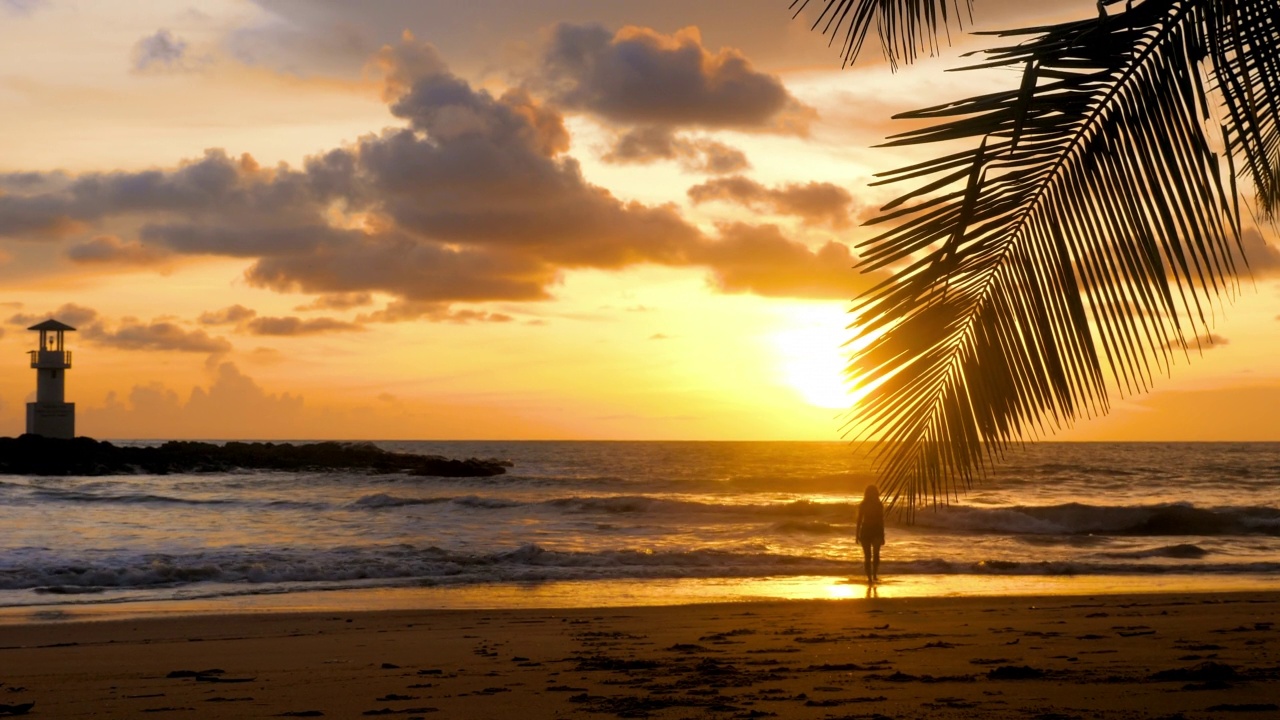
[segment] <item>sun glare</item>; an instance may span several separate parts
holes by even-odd
[[[779,332],[773,336],[780,356],[780,366],[784,382],[800,394],[810,404],[819,407],[841,409],[851,407],[853,401],[843,374],[847,359],[841,347],[843,336],[843,324],[819,323],[811,321],[810,325]]]

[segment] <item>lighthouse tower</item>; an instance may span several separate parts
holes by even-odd
[[[64,349],[64,331],[76,331],[72,326],[50,319],[28,328],[39,333],[39,349],[30,351],[31,367],[37,370],[37,388],[36,401],[27,404],[26,433],[48,437],[70,439],[75,436],[74,403],[65,403],[65,373],[71,366],[71,352]]]

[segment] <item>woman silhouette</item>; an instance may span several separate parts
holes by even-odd
[[[879,497],[877,487],[873,484],[867,487],[857,513],[855,536],[863,550],[865,568],[869,585],[878,581],[878,571],[880,559],[880,549],[884,542],[884,509]]]

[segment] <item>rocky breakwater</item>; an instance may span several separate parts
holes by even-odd
[[[98,475],[226,472],[241,469],[284,471],[349,470],[447,477],[483,477],[503,474],[510,463],[496,460],[469,459],[459,460],[437,456],[390,452],[367,442],[322,442],[297,444],[262,442],[228,442],[224,444],[187,441],[170,441],[157,446],[120,446],[86,437],[58,439],[25,434],[16,438],[0,437],[0,474],[45,475]]]

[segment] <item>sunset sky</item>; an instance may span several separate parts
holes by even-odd
[[[425,2],[310,0],[131,1],[0,0],[0,358],[0,435],[18,435],[36,383],[25,354],[36,342],[26,327],[52,315],[74,326],[67,400],[77,402],[78,433],[103,438],[323,438],[840,439],[841,359],[851,298],[876,278],[851,271],[866,220],[899,190],[867,186],[873,174],[926,154],[871,148],[897,127],[893,113],[1016,83],[1016,77],[945,73],[975,41],[959,38],[938,57],[892,74],[873,46],[852,69],[781,0],[597,0]],[[1113,415],[1079,424],[1059,439],[1280,440],[1280,256],[1273,233],[1248,230],[1253,276],[1214,326],[1214,342],[1176,366],[1151,395],[1113,399]],[[986,29],[1096,13],[1093,1],[1058,3],[1054,16],[1029,16],[1026,2],[977,2],[979,27]]]

